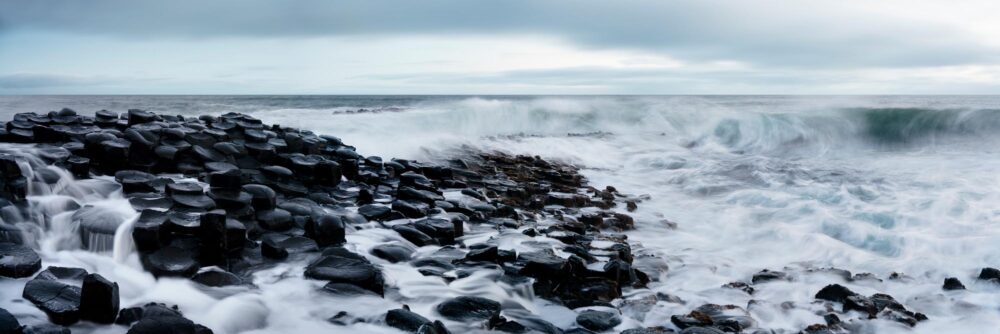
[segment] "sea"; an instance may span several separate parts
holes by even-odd
[[[848,319],[860,333],[983,333],[1000,329],[1000,284],[976,279],[982,267],[1000,267],[1000,96],[313,96],[0,96],[0,120],[10,120],[14,113],[73,109],[84,115],[103,109],[121,112],[131,108],[190,116],[245,112],[271,123],[337,136],[364,155],[438,162],[476,150],[535,155],[577,166],[594,187],[614,186],[621,192],[644,198],[634,213],[636,228],[623,232],[638,255],[662,268],[647,289],[626,290],[625,299],[660,295],[655,303],[622,306],[624,321],[614,332],[633,327],[670,326],[670,315],[685,314],[704,303],[731,304],[746,309],[758,327],[792,333],[823,320],[822,306],[813,296],[826,284],[841,284],[860,294],[885,293],[929,318],[912,328],[893,321]],[[416,312],[433,317],[433,305],[449,295],[474,294],[516,304],[560,328],[573,327],[574,311],[533,296],[530,291],[514,291],[485,273],[447,283],[420,275],[406,264],[384,264],[388,282],[398,289],[391,298],[340,299],[315,292],[318,285],[301,277],[303,263],[281,265],[254,275],[255,288],[208,292],[185,280],[157,279],[142,271],[126,240],[117,240],[111,252],[90,252],[61,244],[67,232],[52,228],[38,236],[44,264],[84,267],[120,283],[123,307],[154,301],[178,305],[187,317],[220,333],[397,333],[376,322],[385,310],[407,304]],[[0,281],[0,306],[18,315],[45,317],[30,304],[19,300],[23,281]],[[753,294],[723,286],[733,282],[746,282],[763,269],[788,273],[788,278],[755,285]],[[347,237],[360,250],[383,241],[391,231],[368,231]],[[369,321],[340,327],[327,320],[342,310]],[[127,328],[83,324],[73,326],[73,333],[125,332]],[[87,198],[80,201],[97,205],[128,206],[122,198]],[[948,276],[960,279],[968,289],[946,292],[941,285]],[[835,268],[850,271],[850,280]]]

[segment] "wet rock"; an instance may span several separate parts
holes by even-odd
[[[167,220],[167,216],[164,212],[156,210],[147,209],[142,211],[139,217],[133,225],[132,237],[137,249],[141,252],[152,252],[160,247],[160,231],[162,226]]]
[[[128,330],[127,334],[209,334],[213,332],[204,326],[198,325],[188,319],[178,316],[143,316],[143,318],[136,323]]]
[[[550,249],[545,250],[518,254],[518,261],[523,263],[524,267],[521,271],[521,275],[544,279],[553,279],[565,274],[568,268],[568,263],[566,259],[558,256]]]
[[[273,234],[269,234],[264,236],[261,240],[261,254],[266,257],[279,260],[287,258],[289,254],[288,250],[283,247],[280,243],[282,236]]]
[[[139,124],[148,123],[154,121],[157,115],[143,110],[137,109],[129,109],[127,113],[128,125],[131,126]]]
[[[500,303],[486,298],[470,296],[461,296],[444,301],[435,308],[442,316],[454,321],[482,321],[498,315],[501,309]]]
[[[335,295],[340,296],[358,296],[363,295],[378,296],[375,292],[365,289],[356,285],[343,283],[329,283],[323,286],[322,291]]]
[[[454,244],[456,239],[457,238],[462,236],[464,223],[458,219],[447,220],[438,218],[426,218],[418,221],[413,224],[413,227],[427,235],[437,240],[438,244],[447,245]]]
[[[35,325],[26,326],[16,333],[23,334],[69,334],[72,332],[69,328],[57,325],[51,324],[37,324]],[[0,333],[4,333],[1,330]]]
[[[113,323],[119,311],[119,291],[118,284],[110,281],[97,274],[90,274],[83,278],[80,300],[80,311],[81,319],[101,323],[108,324]]]
[[[326,214],[314,220],[310,223],[311,228],[307,229],[307,236],[315,240],[319,247],[324,247],[342,244],[346,242],[346,227],[343,221],[338,216]]]
[[[322,257],[308,266],[305,272],[305,276],[312,279],[323,280],[335,283],[353,284],[382,295],[384,288],[384,279],[380,270],[361,256],[339,248],[332,248],[325,251]]]
[[[397,244],[382,244],[371,249],[371,254],[393,263],[409,261],[412,256],[413,250],[407,247]]]
[[[413,227],[413,226],[409,224],[403,225],[397,225],[392,227],[393,230],[400,234],[403,238],[417,246],[420,247],[428,245],[433,245],[437,244],[436,240]]]
[[[170,196],[174,201],[178,207],[206,211],[215,208],[216,204],[211,198],[203,194],[190,195],[184,194],[175,194]]]
[[[954,277],[949,277],[944,280],[944,283],[942,287],[945,290],[962,290],[966,289],[966,288],[958,278]]]
[[[766,282],[782,280],[787,280],[789,276],[785,273],[780,271],[772,271],[765,269],[753,275],[751,282],[754,284],[764,283]]]
[[[983,280],[987,280],[996,282],[1000,284],[1000,269],[987,267],[982,269],[980,275],[979,273],[978,279]]]
[[[362,206],[358,208],[358,213],[370,220],[380,220],[388,216],[392,208],[382,205],[368,204]]]
[[[843,303],[847,300],[848,297],[858,295],[846,287],[837,284],[828,285],[819,291],[815,296],[816,299],[826,300],[831,301]]]
[[[276,208],[276,193],[274,190],[267,186],[259,184],[247,184],[242,187],[243,191],[248,193],[252,196],[251,204],[257,211],[270,210]]]
[[[682,330],[679,334],[724,334],[725,332],[721,330],[715,328],[707,327],[689,327]]]
[[[428,204],[417,202],[409,201],[397,200],[392,202],[392,210],[398,211],[404,215],[409,218],[419,218],[423,217],[427,215],[430,208]]]
[[[0,333],[15,333],[20,328],[20,324],[18,320],[10,313],[6,309],[0,308]]]
[[[171,276],[178,277],[190,277],[196,273],[200,265],[195,259],[195,254],[189,250],[173,246],[169,246],[160,249],[149,256],[146,260],[146,269],[151,272],[154,276],[159,277]]]
[[[84,269],[78,268],[50,266],[38,273],[35,279],[59,280],[78,281],[82,281],[89,273]]]
[[[37,253],[25,246],[11,243],[0,243],[0,276],[15,278],[29,277],[41,269],[41,260]]]
[[[387,312],[385,319],[386,324],[397,329],[408,332],[416,332],[422,325],[431,324],[431,321],[424,317],[407,309],[395,309]]]
[[[284,231],[290,229],[292,226],[292,216],[287,210],[277,209],[258,211],[256,215],[257,220],[263,228],[274,231]]]
[[[81,294],[80,288],[52,280],[38,279],[33,279],[26,284],[22,294],[22,297],[29,301],[48,315],[51,322],[62,325],[70,325],[76,323],[80,318],[80,313],[79,309]]]
[[[592,310],[585,310],[576,316],[576,323],[586,329],[599,332],[609,330],[622,323],[622,321],[619,315],[609,312],[605,312]]]
[[[211,287],[220,287],[240,285],[244,284],[243,279],[232,273],[221,270],[214,269],[201,272],[198,273],[191,278],[191,280],[200,284]]]
[[[499,263],[499,251],[497,246],[490,245],[483,247],[475,248],[469,251],[464,258],[464,261],[469,262],[490,262]]]

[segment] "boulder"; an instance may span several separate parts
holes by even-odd
[[[15,278],[29,277],[41,269],[41,260],[38,254],[30,248],[22,245],[4,242],[0,244],[0,276]]]
[[[15,333],[20,328],[20,324],[18,320],[9,312],[6,309],[0,308],[0,333]]]
[[[51,322],[61,325],[70,325],[76,323],[80,318],[80,313],[79,308],[81,296],[81,289],[55,280],[37,279],[33,279],[26,284],[22,293],[22,297],[29,301],[48,315]]]
[[[97,274],[90,274],[83,278],[79,307],[81,319],[101,323],[108,324],[113,323],[119,311],[119,291],[118,284],[110,281]]]
[[[945,290],[965,290],[966,288],[958,278],[954,277],[949,277],[944,280],[944,283],[942,287]]]
[[[426,324],[431,324],[432,322],[426,318],[416,313],[412,312],[408,309],[395,309],[387,312],[385,319],[386,324],[391,327],[407,332],[415,332],[422,326]]]
[[[220,287],[238,285],[244,284],[243,279],[232,273],[223,270],[213,269],[200,272],[193,276],[191,280],[200,284],[211,287]]]
[[[498,315],[501,309],[500,303],[486,298],[471,296],[461,296],[455,298],[449,299],[439,304],[435,309],[444,317],[451,320],[464,322],[485,320]]]
[[[146,269],[151,272],[154,276],[159,277],[171,276],[176,277],[189,277],[195,274],[201,265],[195,260],[196,255],[189,250],[180,248],[175,246],[169,246],[160,249],[146,258]]]
[[[345,231],[346,227],[343,221],[336,215],[325,214],[316,219],[311,220],[306,231],[307,236],[315,240],[319,247],[324,247],[342,244],[346,242],[345,235]]]
[[[576,316],[576,323],[582,327],[597,332],[601,332],[609,330],[622,323],[622,321],[619,315],[609,312],[605,312],[593,310],[585,310]]]
[[[370,253],[375,256],[393,263],[404,262],[409,261],[412,257],[413,250],[405,246],[397,244],[383,244],[373,247],[370,252]]]
[[[380,270],[361,256],[339,248],[333,248],[325,251],[322,257],[308,266],[305,272],[305,276],[312,279],[323,280],[335,283],[353,284],[382,295],[384,290],[384,279]]]

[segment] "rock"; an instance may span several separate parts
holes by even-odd
[[[33,279],[26,284],[22,294],[22,297],[31,302],[37,307],[47,314],[51,322],[62,325],[70,325],[76,323],[80,318],[79,306],[80,304],[80,288],[52,280],[38,279]]]
[[[1000,269],[987,267],[982,269],[978,279],[983,280],[991,280],[995,282],[1000,283]]]
[[[400,200],[392,201],[392,210],[398,211],[404,215],[409,218],[420,218],[426,216],[429,210],[429,205],[424,203]]]
[[[52,324],[38,324],[36,325],[26,326],[20,330],[19,334],[71,334],[70,328]]]
[[[233,166],[232,168],[220,171],[212,172],[207,176],[210,186],[214,188],[231,189],[240,189],[242,182],[242,175],[240,171]],[[210,163],[205,166],[214,166],[217,168],[224,168],[219,166],[219,163]]]
[[[401,235],[405,239],[410,242],[419,247],[437,244],[436,240],[420,231],[408,224],[406,225],[397,225],[392,227],[392,229]]]
[[[129,109],[127,113],[128,126],[132,126],[138,124],[148,123],[154,121],[156,116],[155,114],[143,110],[137,109]]]
[[[208,334],[213,332],[209,329],[195,323],[188,319],[178,316],[143,316],[143,318],[136,323],[128,330],[127,334]]]
[[[356,285],[382,295],[384,291],[384,279],[380,270],[375,266],[359,255],[348,252],[342,249],[335,249],[325,251],[322,257],[308,266],[305,272],[306,277],[319,280],[324,280],[335,283],[343,283]]]
[[[358,213],[365,217],[366,219],[371,220],[380,220],[388,216],[391,211],[391,208],[386,206],[380,205],[371,204],[367,204],[358,208]]]
[[[310,226],[307,230],[307,236],[315,240],[319,247],[324,247],[338,245],[342,244],[346,242],[345,223],[337,216],[328,214],[324,214],[311,222]]]
[[[471,296],[461,296],[444,301],[435,308],[441,315],[450,320],[466,322],[471,321],[482,321],[498,315],[501,309],[500,303],[486,298]]]
[[[186,195],[198,195],[204,193],[204,189],[201,184],[194,182],[179,182],[175,183],[171,183],[166,185],[165,190],[167,195],[181,194]]]
[[[280,235],[270,234],[264,236],[261,240],[261,254],[266,257],[279,260],[287,258],[289,256],[289,252],[281,245],[279,241]]]
[[[647,327],[645,328],[635,328],[624,330],[619,334],[669,334],[676,333],[671,329],[663,327]]]
[[[725,332],[721,330],[715,328],[707,327],[689,327],[682,330],[679,334],[725,334]]]
[[[148,253],[160,248],[160,231],[162,226],[167,220],[167,216],[164,212],[156,210],[146,209],[141,212],[139,217],[133,225],[132,237],[137,249],[141,252]]]
[[[450,334],[450,333],[441,321],[437,320],[430,324],[425,324],[420,327],[416,332],[418,334]]]
[[[287,210],[277,209],[258,211],[256,217],[262,228],[274,231],[284,231],[290,229],[292,226],[292,216]]]
[[[498,263],[499,255],[498,246],[490,245],[486,247],[475,248],[469,251],[464,258],[464,261],[473,262],[491,262]]]
[[[385,319],[386,324],[391,327],[407,332],[415,332],[422,326],[426,324],[431,324],[431,321],[424,317],[407,309],[395,309],[387,312]]]
[[[0,276],[15,278],[29,277],[41,269],[41,260],[37,253],[26,246],[5,242],[0,244]]]
[[[119,311],[119,291],[118,284],[110,281],[97,274],[90,274],[83,278],[80,300],[80,317],[84,320],[89,320],[98,323],[108,324],[113,323]]]
[[[966,288],[958,278],[954,277],[949,277],[944,280],[944,283],[942,288],[945,290],[965,290]]]
[[[211,198],[203,194],[190,195],[182,194],[175,194],[170,196],[179,207],[204,211],[207,211],[215,208],[216,204]]]
[[[622,323],[622,321],[619,315],[609,312],[605,312],[592,310],[585,310],[576,317],[576,323],[587,329],[598,332],[609,330]]]
[[[0,332],[5,334],[9,333],[11,334],[15,333],[20,328],[20,324],[18,320],[10,313],[6,309],[0,308]]]
[[[323,287],[323,291],[332,294],[340,296],[356,296],[365,295],[378,296],[375,292],[365,289],[356,285],[343,283],[328,283]]]
[[[243,191],[248,193],[252,196],[251,205],[257,210],[263,211],[264,210],[270,210],[276,208],[276,193],[274,190],[267,186],[259,184],[247,184],[242,187]]]
[[[521,274],[527,276],[543,279],[553,279],[561,276],[567,274],[568,264],[567,260],[558,256],[550,249],[545,250],[519,254],[518,261],[524,264]]]
[[[767,282],[781,280],[787,280],[788,278],[787,274],[783,272],[779,271],[772,271],[765,269],[753,275],[751,282],[754,284],[764,283]]]
[[[195,259],[195,255],[191,251],[173,246],[169,246],[160,249],[149,256],[146,260],[146,267],[154,276],[159,277],[171,276],[180,277],[189,277],[195,274],[201,265]]]
[[[392,263],[403,262],[409,261],[411,259],[413,251],[409,248],[398,244],[383,244],[373,247],[370,251],[372,255],[386,260]]]
[[[213,269],[201,272],[198,273],[191,278],[191,280],[200,284],[211,287],[219,287],[241,285],[245,282],[240,277],[236,275],[226,271]]]
[[[832,284],[828,285],[819,291],[815,296],[816,299],[826,300],[831,301],[843,303],[847,300],[848,297],[858,295],[847,288],[842,286],[838,284]]]

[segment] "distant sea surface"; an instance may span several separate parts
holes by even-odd
[[[612,184],[625,193],[650,195],[638,208],[636,231],[626,232],[632,242],[642,245],[643,254],[662,257],[670,269],[651,289],[684,299],[687,307],[667,303],[644,311],[644,324],[651,325],[703,303],[727,303],[748,307],[762,328],[784,328],[793,332],[823,320],[820,312],[788,311],[781,304],[810,305],[817,290],[836,280],[804,275],[791,280],[758,285],[753,295],[720,287],[730,282],[747,280],[762,268],[796,273],[830,267],[874,275],[882,280],[838,281],[861,293],[884,292],[931,319],[912,330],[918,333],[962,332],[1000,327],[1000,286],[974,280],[980,269],[1000,265],[1000,96],[983,96],[0,96],[0,119],[9,120],[17,112],[45,112],[67,107],[87,115],[101,109],[123,112],[132,107],[167,114],[195,115],[237,112],[253,114],[265,121],[340,137],[363,154],[426,160],[443,159],[470,148],[536,155],[576,164],[597,188]],[[873,320],[869,332],[911,332],[896,323]],[[946,277],[959,277],[969,289],[958,293],[942,291],[941,284]],[[906,279],[888,279],[895,272]]]

